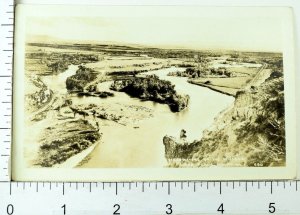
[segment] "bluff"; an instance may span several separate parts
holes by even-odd
[[[165,136],[163,140],[165,147],[165,155],[168,161],[170,167],[188,167],[192,166],[197,167],[220,166],[280,166],[285,165],[285,131],[284,108],[284,87],[283,74],[280,72],[274,72],[264,76],[260,74],[261,78],[257,78],[257,86],[253,81],[251,86],[246,87],[244,90],[238,91],[235,102],[228,108],[222,112],[216,117],[212,126],[204,131],[202,139],[191,143],[182,144],[177,142],[171,137]]]

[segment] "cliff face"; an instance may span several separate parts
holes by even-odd
[[[226,110],[219,114],[210,128],[204,131],[202,139],[192,144],[188,151],[186,150],[185,155],[180,160],[168,157],[170,166],[175,167],[197,166],[280,166],[285,165],[285,140],[284,117],[284,98],[283,79],[282,75],[269,75],[257,79],[260,83],[247,87],[243,90],[238,92],[234,104]],[[164,137],[164,143],[165,145],[171,142],[170,137]],[[177,144],[177,151],[183,150],[180,144]],[[171,154],[178,154],[176,151]]]

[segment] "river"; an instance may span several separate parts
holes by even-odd
[[[117,103],[127,105],[137,105],[153,109],[153,117],[141,122],[138,128],[109,123],[105,126],[101,126],[100,130],[103,134],[102,141],[89,156],[88,160],[80,167],[85,168],[103,168],[107,167],[128,168],[161,167],[167,165],[164,156],[163,136],[170,135],[175,137],[179,137],[181,129],[185,129],[189,141],[200,139],[203,131],[211,125],[214,119],[220,112],[233,103],[234,98],[211,90],[210,89],[191,84],[187,82],[187,78],[182,77],[166,76],[169,72],[181,70],[178,68],[173,67],[149,72],[146,74],[156,74],[162,79],[169,80],[175,85],[175,89],[180,93],[187,94],[190,96],[190,102],[188,108],[178,113],[171,112],[168,105],[155,103],[150,101],[142,101],[136,98],[132,98],[125,93],[119,92],[114,92],[115,96],[104,99],[92,97],[72,97],[73,104],[88,104],[92,103],[100,105],[104,103],[108,103],[113,104]],[[45,82],[56,89],[65,86],[65,78],[75,73],[77,67],[72,66],[64,73],[53,76]],[[110,91],[109,88],[111,82],[100,83],[98,87],[102,90]],[[66,93],[63,89],[59,93]]]

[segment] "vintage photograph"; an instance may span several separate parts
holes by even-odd
[[[294,71],[285,70],[290,61],[291,50],[287,50],[286,33],[283,26],[287,19],[292,26],[292,21],[289,9],[282,9],[281,15],[269,9],[259,9],[209,8],[216,13],[206,13],[204,8],[187,8],[158,7],[158,14],[154,14],[155,8],[145,7],[109,8],[111,12],[100,13],[107,9],[99,7],[87,15],[88,7],[78,13],[78,8],[73,8],[65,15],[66,9],[57,10],[40,6],[39,12],[29,13],[35,9],[29,6],[16,8],[24,26],[16,29],[20,49],[15,59],[22,62],[15,72],[23,88],[16,91],[21,91],[23,103],[17,106],[17,112],[22,111],[23,119],[18,118],[17,123],[22,123],[22,135],[16,134],[21,141],[14,144],[24,169],[74,169],[78,171],[85,169],[133,169],[146,169],[156,170],[175,169],[179,171],[186,168],[198,169],[205,168],[259,168],[262,172],[264,168],[287,167],[288,147],[287,135],[287,87],[293,89],[293,84],[284,79]],[[129,12],[139,10],[134,16]],[[174,13],[180,9],[183,13]]]

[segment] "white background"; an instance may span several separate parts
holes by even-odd
[[[299,70],[300,66],[299,53],[300,47],[299,43],[300,39],[300,0],[180,0],[122,0],[59,0],[16,0],[16,3],[33,4],[73,4],[96,5],[189,5],[212,6],[274,6],[276,7],[281,6],[285,6],[292,7],[294,10],[296,42],[295,40],[296,48],[296,84],[296,110],[300,108],[299,92],[300,88],[299,84],[300,82],[300,77]],[[300,155],[300,133],[297,132],[297,152],[298,162],[298,178],[300,178]],[[300,122],[300,116],[299,111],[297,111],[297,118],[297,122]],[[298,132],[300,128],[299,123],[297,123],[297,130]]]

